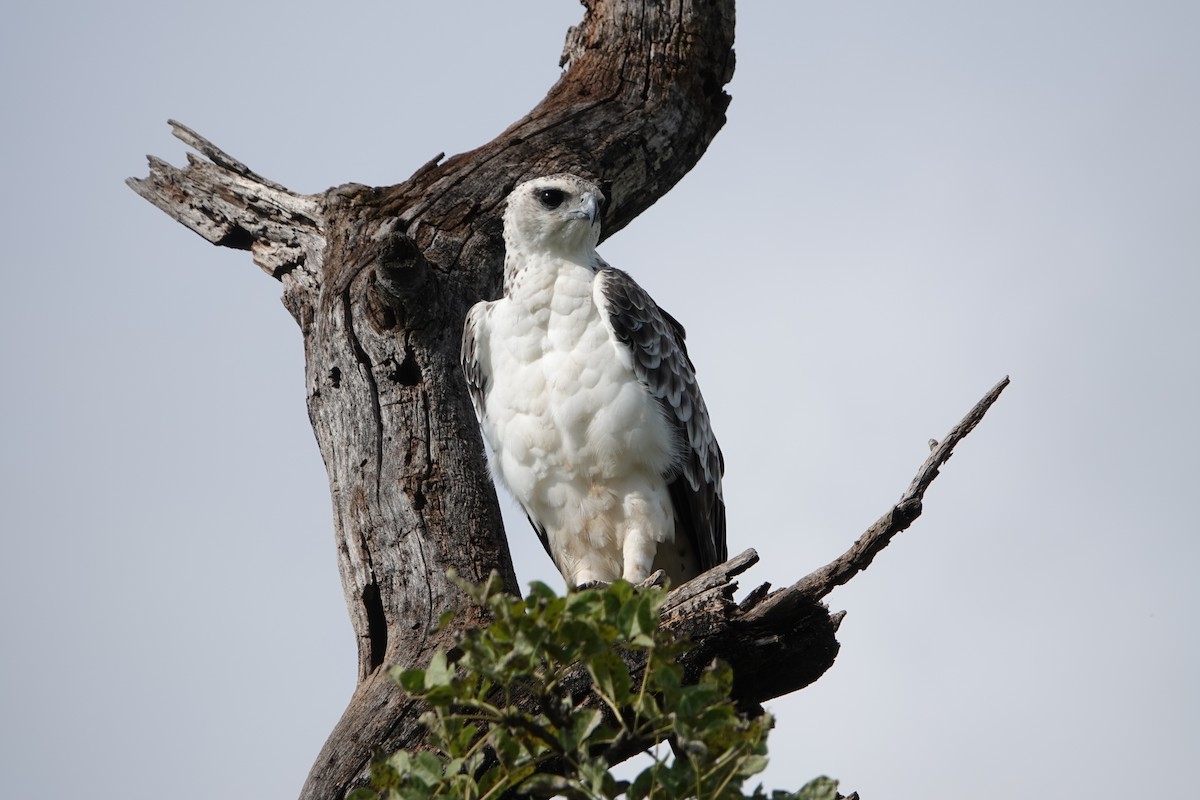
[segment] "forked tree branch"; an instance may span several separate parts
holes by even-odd
[[[834,636],[844,614],[831,614],[821,601],[833,590],[867,568],[878,553],[922,513],[924,494],[958,444],[974,429],[1010,381],[1007,376],[993,387],[941,441],[922,465],[899,501],[868,528],[844,554],[785,588],[770,593],[767,583],[753,590],[739,604],[733,601],[738,584],[732,579],[756,563],[759,555],[751,549],[670,592],[662,613],[663,626],[698,643],[687,658],[702,667],[713,656],[720,656],[734,667],[736,697],[746,703],[759,703],[802,688],[817,680],[832,664],[839,646]]]
[[[893,537],[908,528],[923,511],[923,495],[953,452],[955,446],[973,430],[1010,382],[1007,375],[991,389],[939,443],[931,439],[931,454],[923,464],[900,500],[865,532],[860,537],[848,551],[831,563],[807,576],[791,588],[798,593],[813,599],[820,599],[868,567],[876,555],[890,543]],[[763,608],[759,613],[769,613],[769,609]]]

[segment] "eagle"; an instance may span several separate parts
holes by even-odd
[[[722,494],[723,460],[686,346],[684,327],[658,305],[628,274],[607,264],[596,251],[605,196],[597,185],[573,174],[555,174],[519,183],[507,198],[504,216],[505,253],[502,298],[475,304],[466,315],[460,355],[472,402],[492,456],[493,473],[518,501],[569,588],[605,584],[620,579],[640,584],[660,568],[675,586],[726,560],[725,510]]]

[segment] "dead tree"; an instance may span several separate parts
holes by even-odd
[[[733,67],[734,0],[585,0],[585,19],[567,34],[561,77],[537,106],[488,144],[445,160],[439,153],[401,184],[379,188],[350,184],[312,195],[297,194],[257,174],[181,124],[171,122],[175,134],[198,152],[181,170],[151,156],[149,177],[128,181],[137,193],[214,244],[250,251],[254,262],[283,285],[283,301],[301,328],[305,350],[308,410],[330,479],[340,573],[358,644],[358,689],[310,771],[303,798],[337,798],[362,779],[374,752],[414,746],[422,737],[416,709],[389,680],[384,665],[424,666],[435,651],[450,646],[455,629],[438,630],[440,614],[462,604],[448,570],[477,583],[496,570],[512,593],[518,589],[479,432],[457,361],[464,312],[476,301],[498,296],[502,271],[501,203],[517,182],[542,173],[573,172],[601,182],[610,198],[602,225],[606,236],[620,229],[669,190],[695,164],[724,122]],[[831,615],[820,599],[869,563],[874,554],[919,514],[921,496],[939,467],[1003,387],[1003,381],[935,451],[904,498],[836,562],[773,594],[763,585],[735,604],[733,577],[758,559],[751,550],[673,592],[662,624],[695,641],[690,660],[698,666],[719,655],[734,665],[739,699],[753,703],[791,692],[817,679],[832,663],[838,648],[834,635],[841,615]]]

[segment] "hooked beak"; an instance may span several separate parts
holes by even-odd
[[[578,210],[571,212],[570,217],[589,220],[589,224],[593,225],[599,220],[600,210],[599,200],[592,193],[586,193],[582,196],[580,206]]]

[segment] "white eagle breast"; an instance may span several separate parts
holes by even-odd
[[[638,583],[661,567],[675,583],[690,578],[724,555],[724,515],[720,495],[720,456],[682,344],[682,330],[625,274],[610,268],[596,252],[604,196],[596,186],[574,175],[555,175],[522,183],[510,194],[504,218],[505,258],[504,297],[476,304],[468,313],[463,342],[463,363],[483,433],[493,452],[493,471],[520,503],[569,586],[623,579]],[[669,484],[695,475],[693,434],[685,423],[699,415],[702,454],[707,464],[709,505],[720,504],[718,531],[682,531]],[[643,326],[637,313],[649,313],[661,336],[640,349],[629,344]],[[622,318],[614,296],[647,308]],[[657,369],[668,379],[667,399],[654,391]],[[712,542],[697,547],[696,533]],[[667,374],[666,365],[685,375]]]

